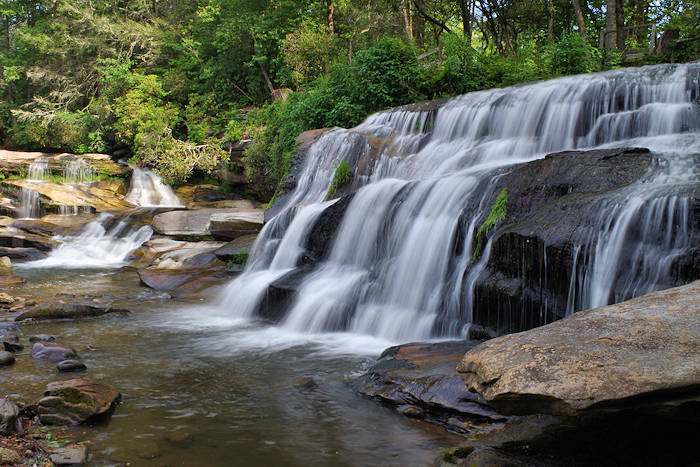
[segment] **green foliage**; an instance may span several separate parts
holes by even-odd
[[[333,178],[325,199],[326,200],[332,199],[335,195],[338,189],[345,185],[350,181],[352,177],[352,173],[349,165],[346,160],[342,160],[336,168]]]
[[[508,198],[507,191],[507,187],[504,187],[496,199],[488,216],[479,228],[477,232],[476,243],[472,257],[474,260],[478,259],[481,255],[485,240],[485,236],[492,228],[506,217],[507,211],[507,204]]]
[[[249,256],[249,252],[245,249],[243,249],[232,255],[231,259],[228,261],[228,265],[232,266],[234,265],[242,267],[245,267]]]
[[[592,56],[591,48],[585,43],[578,33],[571,31],[563,36],[552,48],[551,55],[552,68],[555,73],[563,75],[578,74],[594,71],[595,67],[595,62]]]

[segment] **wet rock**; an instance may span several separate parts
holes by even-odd
[[[136,444],[133,448],[136,454],[139,458],[146,459],[154,459],[161,456],[162,454],[160,447],[154,442],[144,442]]]
[[[53,450],[49,458],[55,465],[60,466],[81,465],[87,463],[88,451],[85,445],[74,444]]]
[[[15,358],[13,354],[9,352],[5,351],[0,351],[0,366],[7,366],[12,364],[15,362]]]
[[[698,389],[698,369],[700,365],[700,280],[688,285],[649,294],[626,302],[577,313],[567,318],[539,328],[490,340],[467,352],[457,368],[469,387],[478,392],[492,405],[508,413],[545,413],[571,415],[596,409],[612,410],[627,408],[636,404],[644,406],[675,404],[677,400],[700,400]]]
[[[6,436],[10,434],[14,431],[15,422],[19,414],[19,409],[15,403],[5,397],[0,400],[0,435]]]
[[[515,467],[527,465],[518,458],[492,448],[483,448],[475,450],[462,461],[458,465],[486,467]]]
[[[0,275],[0,285],[17,285],[26,283],[26,279],[23,278],[19,276],[13,275],[6,276],[2,275]]]
[[[57,365],[57,369],[59,373],[68,372],[81,372],[87,369],[86,365],[78,360],[71,359],[67,360],[60,361]]]
[[[59,344],[50,342],[38,342],[34,344],[31,353],[31,358],[53,361],[59,361],[71,359],[77,357],[77,354],[75,350],[71,348],[65,347]]]
[[[12,275],[13,271],[12,264],[10,258],[6,256],[2,256],[1,258],[0,256],[0,275]]]
[[[108,314],[130,314],[128,310],[113,308],[105,308],[79,304],[57,304],[46,305],[26,312],[16,317],[16,322],[27,320],[39,321],[65,319],[75,320],[96,317]]]
[[[121,397],[120,393],[106,385],[93,380],[79,379],[73,379],[65,381],[50,383],[47,388],[43,398],[39,401],[37,410],[42,423],[52,425],[67,425],[81,423],[111,413],[118,403]]]
[[[247,235],[255,234],[261,230],[263,225],[263,210],[255,210],[257,211],[229,213],[216,213],[211,215],[210,219],[209,230],[212,236],[216,239],[229,241]]]
[[[590,242],[590,228],[600,214],[600,206],[630,184],[662,169],[654,160],[654,156],[646,148],[618,148],[586,151],[570,151],[548,155],[544,158],[508,168],[495,184],[483,187],[484,192],[491,190],[484,205],[492,206],[503,188],[507,188],[508,197],[506,217],[486,236],[493,241],[487,265],[475,283],[472,322],[491,329],[498,335],[526,330],[549,323],[566,315],[575,251],[580,248],[579,267],[584,260],[586,247]],[[658,288],[667,288],[690,282],[700,276],[700,262],[693,259],[694,251],[688,250],[679,255],[672,277],[660,279],[668,282]],[[462,232],[455,237],[463,239],[477,205],[465,206],[460,225]],[[626,281],[622,277],[617,280],[613,294],[620,301],[630,297],[624,285]],[[697,198],[697,187],[686,187],[687,197]],[[696,227],[692,234],[696,239],[693,243],[700,244],[700,231]],[[636,242],[630,240],[621,248],[635,248]],[[460,254],[466,247],[458,242],[455,253]],[[623,263],[620,273],[637,268],[631,265],[626,269]],[[487,208],[476,226],[480,225],[488,214]],[[623,260],[634,255],[622,252]]]
[[[11,304],[15,302],[16,300],[15,298],[5,293],[0,293],[0,304]]]
[[[36,334],[38,335],[33,335],[29,336],[28,340],[32,343],[41,342],[52,342],[56,341],[56,337],[51,335],[43,334]]]
[[[408,344],[390,348],[383,353],[376,364],[354,383],[356,389],[362,394],[390,405],[396,406],[401,413],[414,418],[425,418],[430,421],[472,434],[490,431],[489,424],[501,424],[510,418],[496,412],[477,394],[470,392],[456,371],[455,367],[462,357],[464,352],[479,343],[472,341],[455,341],[439,343]],[[481,422],[482,427],[454,422],[450,418]]]
[[[165,435],[165,439],[170,443],[178,447],[185,447],[192,442],[193,436],[189,431],[183,430],[176,430]]]
[[[19,343],[19,337],[13,334],[2,334],[0,337],[0,341],[2,344],[5,351],[12,352],[19,352],[23,350],[24,346]]]
[[[41,195],[40,201],[55,206],[74,206],[89,207],[99,211],[128,210],[134,206],[124,200],[124,196],[120,193],[123,189],[123,185],[100,181],[88,184],[69,184],[46,182],[39,182],[27,180],[9,180],[4,183],[36,191]]]
[[[243,254],[249,254],[258,235],[246,235],[237,238],[227,243],[213,252],[219,259],[225,262],[231,261]]]
[[[0,447],[0,464],[5,465],[13,465],[22,463],[22,458],[16,451],[6,448]]]
[[[48,254],[38,249],[34,248],[26,248],[18,247],[16,248],[0,247],[0,254],[16,260],[24,260],[31,261],[38,260],[46,258]]]

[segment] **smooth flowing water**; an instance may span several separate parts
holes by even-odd
[[[149,169],[141,168],[129,164],[132,170],[131,186],[125,198],[125,200],[139,207],[182,207],[183,205],[171,188],[163,182],[160,177]]]
[[[256,316],[268,286],[301,263],[300,257],[319,214],[333,203],[323,202],[337,165],[344,159],[355,169],[353,185],[358,190],[345,212],[326,259],[308,271],[280,325],[296,332],[348,331],[402,342],[438,336],[463,337],[470,322],[474,284],[491,251],[487,243],[482,260],[474,262],[469,248],[458,258],[453,258],[453,244],[471,245],[477,219],[484,218],[490,207],[482,205],[492,180],[515,163],[541,158],[548,153],[569,149],[643,146],[655,151],[664,167],[660,175],[637,182],[591,211],[589,240],[575,248],[584,258],[576,258],[569,298],[570,312],[618,301],[669,286],[670,266],[676,256],[689,249],[693,225],[692,198],[697,187],[700,147],[699,64],[665,65],[564,78],[509,88],[477,92],[453,99],[436,110],[397,109],[373,115],[352,130],[334,130],[321,137],[309,150],[294,192],[286,197],[286,210],[270,221],[260,235],[247,271],[230,285],[220,304],[240,318]],[[469,203],[482,207],[467,215],[468,232],[457,229]],[[632,258],[622,253],[626,242],[635,242]]]

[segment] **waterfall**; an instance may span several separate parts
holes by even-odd
[[[125,198],[125,200],[137,206],[144,207],[181,207],[183,206],[177,196],[170,187],[164,184],[159,176],[150,170],[129,165],[133,170],[130,189]]]
[[[41,217],[43,213],[39,199],[40,195],[37,191],[22,187],[20,191],[20,198],[19,219],[37,219]],[[49,168],[49,163],[48,159],[42,158],[38,158],[29,165],[27,176],[27,180],[34,182],[42,182],[48,180],[50,175]]]
[[[293,278],[296,292],[285,310],[279,310],[281,325],[296,332],[322,332],[344,330],[399,341],[463,335],[471,319],[475,284],[488,259],[492,247],[488,241],[479,260],[472,257],[471,246],[478,220],[484,218],[491,208],[485,202],[497,178],[515,164],[534,160],[561,150],[641,146],[650,148],[663,166],[660,175],[634,183],[596,208],[588,223],[587,241],[576,248],[566,312],[626,299],[667,286],[673,258],[688,248],[693,227],[693,197],[697,190],[700,144],[699,63],[681,65],[662,65],[563,78],[502,89],[481,91],[454,98],[434,109],[405,107],[375,114],[353,130],[333,129],[310,147],[293,191],[284,199],[284,210],[268,223],[255,244],[247,271],[229,285],[219,305],[246,319],[262,312],[267,290]],[[333,203],[323,202],[337,164],[344,159],[354,168],[352,197],[323,260],[306,266],[303,252],[318,219],[333,208]],[[457,244],[468,246],[455,255]]]
[[[41,260],[24,263],[20,267],[35,268],[70,268],[79,269],[120,267],[124,265],[132,252],[152,237],[152,228],[134,222],[130,216],[119,219],[110,214],[101,213],[96,220],[88,223],[80,234],[75,236],[57,236],[53,239],[61,243],[58,247],[51,251],[48,257]]]
[[[76,158],[72,158],[65,163],[63,169],[63,183],[70,184],[79,184],[92,182],[95,178],[95,171],[84,159],[77,157]]]

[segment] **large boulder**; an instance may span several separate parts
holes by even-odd
[[[229,241],[244,236],[255,234],[261,230],[263,225],[263,213],[260,209],[256,211],[226,213],[216,213],[211,215],[209,228],[211,235],[216,239]]]
[[[85,422],[112,412],[122,397],[120,393],[106,385],[93,380],[81,379],[67,380],[48,384],[43,398],[38,402],[38,413],[42,423],[52,425],[70,425]]]
[[[700,399],[700,280],[688,285],[649,294],[626,302],[577,313],[567,318],[539,328],[490,340],[467,352],[457,368],[469,387],[483,396],[490,404],[507,413],[542,413],[574,415],[591,409],[623,407],[633,404],[670,403],[675,400]]]

